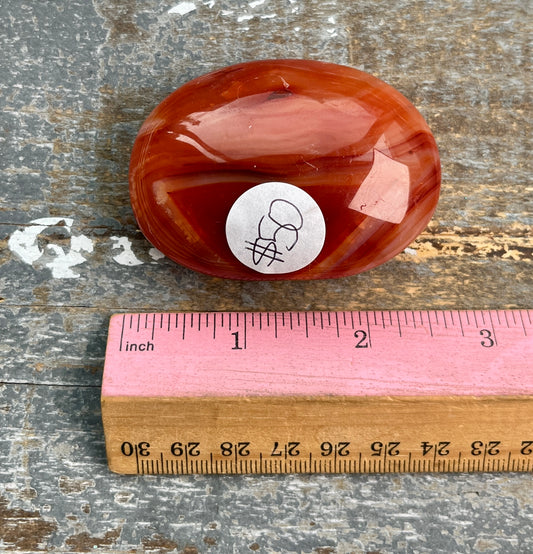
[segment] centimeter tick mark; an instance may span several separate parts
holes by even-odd
[[[124,334],[125,318],[127,316],[123,315],[122,320],[121,332],[120,337],[119,347],[119,351],[122,351],[123,339]],[[131,322],[131,317],[130,320]]]
[[[461,313],[459,310],[458,315],[459,321],[461,332],[461,334],[464,338],[464,331],[463,324],[462,320]]]
[[[372,346],[371,335],[370,328],[370,324],[368,316],[368,312],[366,312],[366,319],[368,335],[368,342],[370,349]]]
[[[522,316],[522,312],[520,311],[519,313],[523,330],[525,336],[527,336],[527,333],[524,321]],[[530,318],[530,322],[531,324],[531,320]]]
[[[492,314],[489,310],[489,318],[491,323],[493,338],[495,346],[499,345],[498,344],[497,338],[496,336],[495,329],[492,317]]]
[[[400,337],[402,337],[401,325],[400,321],[399,312],[396,312],[397,317],[398,331]]]
[[[433,337],[433,330],[431,322],[431,316],[429,311],[427,311],[428,321],[430,332],[430,336]]]

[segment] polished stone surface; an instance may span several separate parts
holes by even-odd
[[[440,161],[435,141],[421,114],[403,95],[378,79],[353,68],[314,61],[292,60],[274,60],[243,63],[202,76],[182,86],[156,107],[141,128],[133,148],[130,167],[130,189],[132,205],[139,225],[148,240],[168,257],[195,270],[221,277],[240,279],[315,279],[341,277],[369,270],[398,254],[424,230],[437,204],[440,185]],[[303,189],[318,206],[325,224],[325,239],[319,244],[304,209],[290,194],[281,198],[265,193],[264,198],[246,206],[253,223],[228,218],[228,214],[241,195],[259,184],[280,182]],[[295,215],[284,220],[269,217],[280,199]],[[288,263],[297,243],[301,250],[313,250],[313,255],[296,265]],[[228,243],[238,238],[254,263],[245,261]]]

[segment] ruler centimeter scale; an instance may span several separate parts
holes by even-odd
[[[238,312],[119,314],[111,317],[102,390],[102,410],[109,465],[112,471],[129,474],[216,474],[517,471],[533,471],[533,310],[428,311],[312,312]]]

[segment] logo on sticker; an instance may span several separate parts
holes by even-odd
[[[228,215],[226,223],[226,235],[229,246],[235,256],[245,265],[261,273],[268,274],[280,274],[293,272],[303,268],[315,260],[322,249],[325,238],[325,223],[323,215],[318,205],[310,195],[298,187],[286,183],[276,182],[268,182],[254,187],[242,194],[233,205]]]

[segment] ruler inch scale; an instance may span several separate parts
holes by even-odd
[[[463,311],[411,310],[405,311],[140,313],[115,315],[111,317],[102,388],[102,415],[110,470],[127,474],[398,473],[415,472],[533,471],[533,310],[473,310]]]

